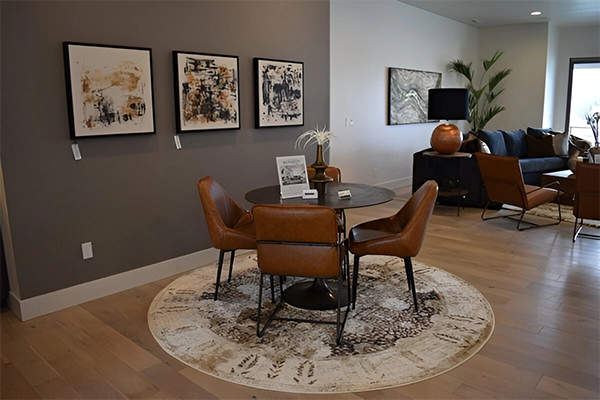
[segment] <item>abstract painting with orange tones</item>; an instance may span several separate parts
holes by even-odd
[[[231,56],[193,53],[173,52],[177,122],[177,132],[184,132],[219,129],[240,129],[239,103],[238,58]]]
[[[71,138],[95,136],[146,133],[154,133],[154,118],[152,84],[151,55],[150,49],[69,43],[63,43],[71,130]]]

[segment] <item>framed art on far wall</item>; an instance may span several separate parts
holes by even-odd
[[[428,102],[428,90],[441,87],[442,73],[432,72],[389,67],[388,70],[388,125],[392,125],[422,123],[428,122],[427,116]]]
[[[286,126],[293,126],[304,125],[304,88],[303,62],[284,61],[254,58],[255,88],[255,118],[256,128]]]
[[[176,112],[177,133],[221,129],[240,129],[239,75],[238,57],[221,55],[179,52],[173,51],[175,86]]]
[[[153,98],[151,49],[63,42],[63,46],[71,138],[131,134],[155,133],[155,124]]]

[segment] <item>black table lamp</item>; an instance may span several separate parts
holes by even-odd
[[[428,120],[467,120],[469,111],[468,108],[468,90],[461,88],[441,88],[437,89],[429,89],[428,94]],[[446,122],[437,126],[432,133],[430,142],[433,149],[441,154],[451,154],[459,150],[462,143],[462,134],[457,126]]]

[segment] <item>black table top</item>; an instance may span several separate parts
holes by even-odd
[[[384,188],[362,184],[330,182],[326,186],[326,192],[324,198],[314,199],[302,199],[301,197],[286,199],[280,199],[280,186],[276,185],[259,188],[250,191],[245,194],[245,199],[249,202],[255,204],[305,204],[322,205],[337,209],[347,209],[371,206],[391,201],[395,195],[394,191]],[[349,199],[338,199],[338,190],[350,190],[352,197]]]

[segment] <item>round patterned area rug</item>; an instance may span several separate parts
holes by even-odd
[[[395,257],[367,256],[361,258],[356,309],[349,312],[341,346],[335,346],[335,325],[274,321],[261,339],[256,336],[256,324],[259,272],[256,262],[256,252],[236,257],[232,282],[221,282],[218,301],[213,301],[215,269],[214,265],[200,268],[175,280],[158,294],[149,308],[148,319],[150,330],[163,349],[179,360],[198,370],[225,380],[257,388],[300,393],[341,393],[374,390],[410,384],[439,375],[463,363],[483,347],[493,331],[494,315],[490,305],[480,292],[461,279],[440,269],[413,262],[420,312],[415,313],[405,275],[403,261]],[[277,314],[282,316],[299,315],[335,319],[335,312],[308,311],[286,306]],[[268,288],[263,294],[267,314],[273,309]],[[288,278],[284,285],[292,284],[295,280]]]

